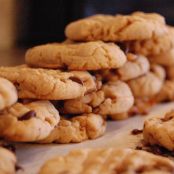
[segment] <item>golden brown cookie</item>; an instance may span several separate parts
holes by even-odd
[[[126,112],[132,107],[134,102],[134,98],[130,89],[128,85],[125,83],[121,81],[115,81],[117,82],[110,81],[102,86],[102,88],[95,92],[91,93],[88,94],[83,97],[76,99],[75,99],[64,101],[63,109],[62,109],[64,113],[78,114],[89,113],[93,112],[94,113],[99,114],[105,117],[113,115],[122,113]]]
[[[161,36],[157,37],[153,37],[149,39],[145,40],[137,41],[128,42],[127,45],[131,51],[137,54],[141,54],[145,56],[152,57],[157,57],[159,56],[157,55],[162,55],[160,57],[165,54],[166,54],[172,49],[174,49],[174,27],[168,27],[168,32],[165,34]]]
[[[161,66],[157,65],[152,65],[151,67],[151,71],[144,75],[135,79],[129,81],[128,83],[132,91],[135,98],[142,98],[146,97],[150,98],[157,94],[161,89],[164,82],[165,76],[165,72],[163,68]]]
[[[95,41],[97,42],[78,43],[74,44],[59,44],[61,43],[48,44],[37,46],[28,50],[25,57],[26,63],[31,66],[38,67],[49,68],[74,70],[93,70],[117,68],[123,65],[126,61],[126,57],[122,50],[115,44],[113,43],[106,43],[99,41]]]
[[[48,136],[44,139],[38,142],[41,143],[79,143],[89,139],[95,139],[101,136],[105,133],[106,127],[106,121],[99,115],[94,114],[90,113],[92,114],[84,114],[80,116],[75,116],[70,119],[66,119],[62,118],[58,124]]]
[[[127,81],[136,78],[145,74],[149,71],[150,67],[148,59],[146,57],[139,55],[137,55],[129,53],[127,55],[127,59],[128,61],[121,67],[117,69],[107,70],[101,70],[96,73],[95,72],[96,77],[104,81],[114,81],[120,79],[118,80]]]
[[[174,81],[172,80],[166,80],[163,85],[160,91],[155,98],[157,102],[173,101],[174,101]]]
[[[86,88],[80,78],[76,77],[73,73],[67,72],[62,72],[55,70],[41,69],[37,69],[26,67],[0,67],[0,77],[2,77],[6,78],[13,83],[16,87],[18,92],[19,98],[31,98],[36,99],[55,100],[59,100],[76,98],[82,96],[83,96],[86,91]]]
[[[173,151],[174,149],[174,132],[173,128],[174,122],[174,111],[172,111],[168,113],[163,117],[162,118],[158,117],[151,118],[146,120],[144,124],[143,134],[145,142],[150,144],[153,145],[159,145],[164,147],[169,150]]]
[[[65,30],[66,37],[72,40],[79,41],[91,41],[95,40],[112,41],[123,41],[140,40],[149,39],[156,36],[160,36],[166,33],[167,32],[167,28],[165,25],[165,21],[163,17],[161,15],[153,13],[133,13],[135,14],[127,15],[118,15],[114,16],[108,15],[96,15],[92,16],[72,22],[68,24]]]
[[[5,108],[10,106],[16,102],[17,102],[18,97],[17,95],[17,91],[15,87],[11,82],[6,79],[0,77],[0,110],[1,110]]]
[[[54,107],[49,101],[34,101],[36,102],[26,103],[27,104],[17,103],[15,104],[11,107],[5,110],[1,113],[0,114],[0,137],[11,141],[24,142],[33,142],[46,138],[51,132],[58,123],[60,118],[58,112]]]
[[[134,174],[172,174],[174,170],[174,165],[173,161],[168,159],[169,158],[162,157],[152,154],[148,152],[138,150],[128,149],[105,148],[101,149],[82,149],[74,150],[63,156],[58,156],[51,159],[46,162],[41,168],[39,174],[77,174]]]
[[[9,150],[2,147],[0,147],[0,174],[15,174],[16,172],[16,166],[17,160],[15,155],[10,151]]]

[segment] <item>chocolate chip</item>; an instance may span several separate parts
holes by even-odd
[[[79,85],[83,85],[83,81],[77,77],[73,76],[74,77],[70,77],[69,79],[75,82],[81,84]]]
[[[133,135],[137,135],[142,133],[143,131],[144,130],[134,129],[131,131],[132,136]]]
[[[28,112],[23,115],[19,118],[18,118],[20,121],[27,120],[33,117],[36,117],[36,112],[32,110]]]
[[[18,171],[19,170],[23,170],[23,168],[17,164],[15,166],[15,170]]]

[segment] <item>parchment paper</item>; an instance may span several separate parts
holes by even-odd
[[[88,148],[107,147],[131,147],[131,148],[135,147],[138,142],[139,142],[141,137],[132,135],[130,134],[131,130],[136,128],[141,129],[142,129],[144,120],[145,119],[152,116],[160,116],[174,108],[174,103],[170,103],[166,104],[161,104],[153,108],[149,115],[147,116],[138,116],[132,117],[126,120],[120,121],[109,121],[107,125],[107,130],[104,136],[98,139],[94,140],[85,141],[85,142],[77,144],[58,145],[58,144],[43,145],[29,144],[18,144],[16,145],[17,149],[17,156],[19,163],[20,166],[22,166],[23,170],[18,171],[18,174],[37,174],[39,169],[44,162],[52,157],[65,154],[72,149]]]

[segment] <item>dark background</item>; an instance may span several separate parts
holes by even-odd
[[[67,24],[72,21],[80,18],[98,13],[111,14],[115,14],[119,13],[126,14],[136,11],[153,12],[157,12],[165,16],[168,24],[174,25],[174,0],[19,0],[17,4],[18,4],[18,30],[17,45],[19,46],[26,47],[43,43],[52,42],[56,42],[63,41],[65,38],[64,33],[64,29]]]

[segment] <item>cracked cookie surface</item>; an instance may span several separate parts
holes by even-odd
[[[113,41],[121,41],[140,40],[149,39],[156,36],[160,36],[166,33],[167,32],[167,28],[165,25],[165,21],[163,17],[158,14],[147,13],[143,13],[139,12],[140,13],[136,13],[129,15],[118,15],[114,16],[108,15],[96,15],[92,16],[72,22],[68,24],[65,30],[66,37],[72,40],[79,41],[90,41],[94,40]]]
[[[128,61],[121,67],[117,69],[107,70],[102,70],[97,73],[96,72],[96,76],[102,80],[107,81],[114,81],[118,79],[123,81],[127,81],[138,77],[145,74],[149,71],[150,67],[150,65],[148,59],[146,57],[139,55],[137,55],[129,53],[127,55],[127,59]]]
[[[44,139],[39,142],[41,143],[53,143],[51,142],[58,143],[79,143],[86,140],[91,139],[95,139],[101,136],[105,133],[106,127],[106,121],[99,115],[94,114],[90,113],[92,114],[85,114],[78,116],[74,116],[70,119],[68,119],[62,118],[58,124],[49,135],[49,136]]]
[[[33,142],[46,138],[49,134],[52,131],[59,121],[60,117],[58,112],[54,107],[49,101],[34,101],[36,102],[25,103],[27,104],[17,103],[15,104],[11,107],[5,110],[1,113],[0,114],[0,137],[11,141],[24,142]]]
[[[172,27],[168,27],[168,32],[165,34],[159,37],[152,37],[151,39],[139,41],[133,41],[129,43],[129,42],[127,43],[129,47],[129,49],[133,52],[137,54],[141,54],[146,56],[151,57],[155,56],[156,57],[161,54],[164,54],[174,48],[174,28]]]
[[[134,98],[130,89],[128,85],[125,83],[121,81],[117,81],[115,82],[111,81],[101,86],[103,87],[97,91],[92,93],[87,94],[83,97],[76,99],[68,100],[64,102],[63,107],[63,112],[67,113],[76,114],[90,113],[92,112],[98,114],[99,114],[105,117],[107,116],[114,117],[114,114],[117,114],[122,113],[127,111],[132,107],[134,102]]]
[[[2,147],[0,147],[0,173],[3,174],[14,174],[16,173],[16,169],[15,169],[17,161],[16,156],[10,151],[9,150]]]
[[[106,43],[99,41],[95,41],[97,42],[78,43],[74,44],[62,44],[56,43],[52,44],[48,44],[37,46],[28,50],[25,57],[26,61],[26,63],[30,65],[31,66],[37,67],[52,68],[59,68],[71,70],[94,70],[110,68],[117,68],[123,65],[126,61],[126,57],[124,53],[116,44],[112,43]]]
[[[0,77],[2,77],[6,78],[10,81],[16,86],[18,93],[19,98],[27,98],[51,100],[59,100],[75,98],[82,96],[83,96],[86,91],[85,87],[82,83],[80,79],[73,74],[69,72],[63,72],[55,70],[42,69],[38,69],[26,67],[0,67]]]
[[[17,95],[17,91],[15,87],[11,82],[6,79],[0,77],[0,110],[1,110],[5,108],[10,106],[16,102],[17,102],[18,97]]]
[[[104,148],[102,149],[84,149],[74,150],[63,156],[58,156],[51,159],[46,162],[41,168],[39,174],[50,174],[48,173],[57,174],[61,174],[65,173],[72,174],[89,174],[93,173],[98,174],[137,174],[135,173],[144,174],[172,174],[174,170],[174,165],[173,161],[166,158],[155,155],[148,152],[136,150],[128,149],[124,149]]]
[[[174,111],[172,110],[171,112],[167,113],[166,114],[164,117],[157,117],[151,118],[146,120],[144,124],[143,135],[145,142],[152,145],[159,145],[164,147],[169,150],[173,151],[174,149],[174,132],[173,128],[174,122]]]
[[[164,82],[165,77],[165,73],[164,69],[160,66],[158,65],[152,65],[151,67],[151,71],[144,75],[135,79],[128,81],[128,85],[129,85],[132,91],[135,98],[152,97],[158,93],[162,87],[162,86]]]

